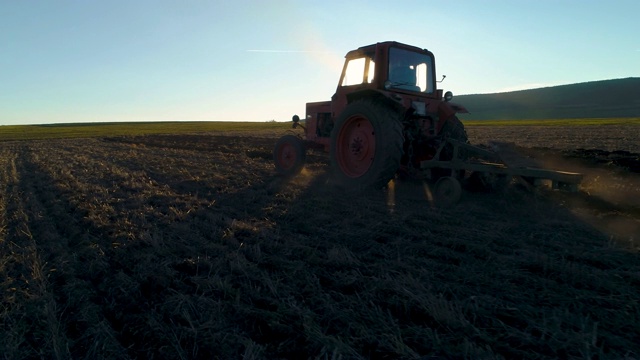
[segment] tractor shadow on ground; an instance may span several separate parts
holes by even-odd
[[[302,177],[305,179],[275,177],[270,181],[272,185],[281,186],[284,191],[288,186],[306,189],[296,195],[296,203],[333,202],[338,210],[347,207],[374,209],[378,212],[386,210],[388,215],[392,217],[405,212],[420,212],[427,216],[430,212],[460,214],[464,218],[475,211],[495,214],[503,217],[504,221],[509,221],[513,214],[509,212],[513,209],[521,209],[528,218],[544,219],[547,214],[552,223],[553,217],[560,216],[565,218],[581,227],[591,228],[600,233],[607,243],[613,242],[624,248],[636,251],[640,248],[640,208],[635,204],[617,202],[604,197],[590,194],[583,190],[574,193],[542,187],[537,189],[528,187],[514,180],[506,188],[492,191],[486,191],[470,188],[468,184],[464,184],[461,198],[458,203],[450,205],[437,204],[433,196],[434,184],[427,181],[393,179],[384,189],[364,191],[351,191],[343,189],[333,183],[327,166],[322,170],[313,172],[317,174],[310,181],[308,172]],[[301,216],[314,216],[315,214],[300,213]],[[314,209],[312,205],[301,207]]]

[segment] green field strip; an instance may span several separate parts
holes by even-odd
[[[231,122],[218,121],[214,122],[133,122],[111,123],[78,123],[34,125],[22,125],[0,126],[0,141],[53,139],[62,138],[107,137],[114,136],[131,136],[155,134],[169,134],[211,132],[245,132],[291,129],[291,122]]]

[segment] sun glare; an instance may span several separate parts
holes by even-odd
[[[389,213],[393,213],[395,209],[395,182],[392,178],[387,185],[387,201],[386,201]]]
[[[425,193],[425,197],[431,206],[434,206],[434,202],[432,193],[426,181],[423,181],[423,188]]]

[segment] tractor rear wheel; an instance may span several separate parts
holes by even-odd
[[[468,136],[465,129],[463,124],[456,116],[452,116],[444,123],[441,129],[440,134],[445,138],[449,138],[464,143],[468,143]]]
[[[276,170],[280,175],[287,176],[293,176],[298,174],[302,169],[304,165],[306,157],[306,150],[302,140],[294,135],[285,135],[280,138],[275,145],[273,154]]]
[[[359,100],[348,105],[338,118],[331,134],[331,166],[334,180],[338,185],[351,189],[380,188],[387,184],[394,176],[400,165],[404,141],[399,113],[387,106],[368,100]]]

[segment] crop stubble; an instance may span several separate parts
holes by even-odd
[[[502,194],[466,194],[460,204],[447,210],[431,207],[420,183],[396,183],[390,198],[389,189],[356,195],[344,193],[328,184],[326,156],[312,153],[303,174],[292,180],[275,177],[271,157],[272,138],[243,136],[157,135],[132,137],[0,143],[1,248],[0,273],[2,295],[0,352],[11,358],[35,357],[56,358],[415,358],[422,356],[485,358],[628,358],[640,356],[640,265],[632,232],[611,233],[584,220],[616,210],[637,223],[637,203],[606,202],[617,187],[595,184],[606,174],[627,192],[639,191],[637,177],[612,164],[572,162],[574,167],[593,170],[584,188],[596,193],[598,187],[607,189],[595,203],[585,193],[573,196],[550,193],[529,193],[513,188]],[[536,153],[558,164],[567,159],[556,155],[569,149],[538,141]],[[481,142],[483,128],[469,128],[470,137]]]

